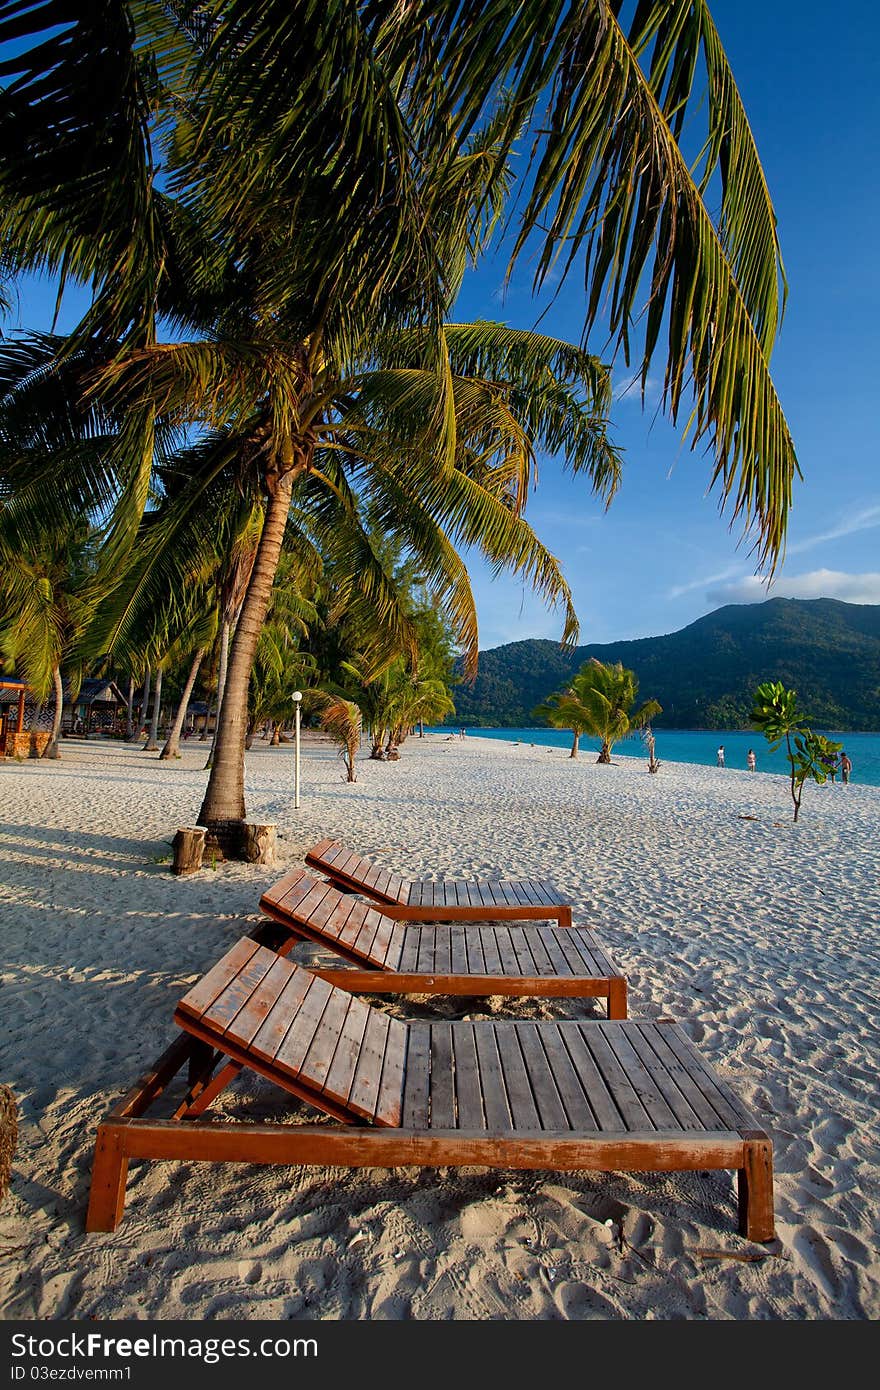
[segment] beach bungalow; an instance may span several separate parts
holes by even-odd
[[[0,682],[0,757],[28,756],[30,749],[30,737],[28,713],[28,702],[33,709],[33,697],[27,684],[21,680],[2,678]]]
[[[87,678],[82,681],[76,699],[72,701],[67,680],[63,681],[64,704],[61,729],[63,735],[117,732],[117,724],[126,707],[126,701],[114,681],[95,678]],[[54,696],[50,696],[47,708],[50,718],[54,710]]]

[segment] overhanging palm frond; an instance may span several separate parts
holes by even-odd
[[[480,0],[422,0],[389,16],[384,35],[388,60],[406,73],[408,113],[425,141],[445,142],[473,128],[505,87],[512,115],[509,130],[496,144],[499,159],[506,159],[522,121],[533,117],[533,146],[513,260],[541,236],[535,282],[541,285],[557,262],[564,276],[583,263],[586,334],[607,311],[610,333],[629,361],[633,318],[647,302],[644,341],[639,353],[643,384],[657,352],[665,355],[664,402],[674,421],[689,403],[692,446],[704,439],[714,456],[712,483],[755,539],[760,563],[774,564],[782,551],[797,462],[791,436],[766,365],[778,324],[782,275],[773,209],[735,83],[704,0],[639,0],[627,33],[618,16],[623,6],[603,0],[532,0],[488,6]],[[696,178],[683,149],[687,118],[699,107],[704,93],[694,77],[701,59],[706,73],[705,138]],[[714,223],[703,198],[720,181],[720,214]],[[426,33],[430,33],[430,62],[425,60]]]
[[[108,0],[100,5],[75,6],[51,0],[8,0],[0,6],[0,82],[0,145],[2,149],[0,234],[7,263],[18,269],[43,269],[95,285],[97,296],[80,341],[98,326],[112,337],[144,342],[152,337],[156,291],[166,251],[153,197],[154,167],[150,132],[158,74],[185,66],[186,37],[165,8]]]

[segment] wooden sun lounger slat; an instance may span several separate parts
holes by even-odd
[[[544,945],[539,931],[534,930],[534,923],[521,929],[538,973],[543,976],[553,976],[558,973]]]
[[[430,1088],[431,1128],[452,1129],[456,1127],[451,1028],[449,1023],[436,1022],[430,1025]]]
[[[473,1026],[459,1024],[452,1030],[457,1127],[466,1130],[484,1130],[485,1126],[481,1082]]]
[[[301,1068],[308,1076],[310,1084],[320,1091],[324,1090],[325,1084],[347,1016],[352,1010],[363,1017],[365,1027],[368,1006],[339,990],[333,990],[323,1010],[317,1027],[301,1064]]]
[[[523,1025],[515,1031],[520,1047],[533,1098],[539,1114],[542,1129],[560,1131],[569,1127],[569,1119],[558,1090],[555,1078],[540,1040],[540,1033],[536,1026]]]
[[[653,1085],[671,1112],[676,1123],[684,1130],[698,1130],[704,1128],[705,1124],[692,1104],[685,1087],[679,1085],[679,1076],[674,1074],[661,1060],[644,1035],[637,1030],[632,1030],[621,1036],[619,1044],[614,1044],[622,1058],[625,1054],[620,1050],[624,1045],[631,1050],[650,1077]]]
[[[673,1108],[656,1083],[655,1078],[644,1064],[626,1034],[616,1029],[603,1030],[610,1050],[625,1072],[631,1086],[654,1128],[661,1130],[680,1126],[679,1118],[674,1112]]]
[[[432,974],[435,970],[435,948],[436,928],[429,926],[423,926],[421,930],[419,949],[415,967],[415,971],[420,974]]]
[[[719,1118],[719,1122],[733,1128],[754,1124],[754,1118],[723,1079],[714,1070],[709,1077],[702,1070],[699,1075],[699,1083]],[[694,1076],[694,1065],[699,1063],[699,1058],[680,1026],[671,1026],[663,1031],[663,1039],[678,1058],[685,1071]]]
[[[603,975],[607,973],[616,973],[616,968],[598,937],[592,932],[584,928],[572,927],[565,932],[566,937],[571,934],[583,959],[588,963],[590,969],[597,975]]]
[[[390,1019],[374,1118],[389,1126],[398,1126],[401,1121],[403,1090],[408,1042],[408,1029],[400,1020]]]
[[[289,977],[288,973],[277,962],[267,972],[245,1005],[234,1019],[235,1035],[245,1046],[249,1046],[259,1032],[278,1000]]]
[[[355,954],[359,954],[356,950],[356,945],[371,909],[369,905],[361,900],[357,900],[353,903],[352,909],[338,935],[338,941],[347,947]]]
[[[557,939],[557,934],[556,930],[546,925],[541,925],[538,929],[538,934],[546,952],[553,965],[556,974],[560,976],[570,976],[574,973],[565,954],[562,950]]]
[[[477,929],[470,927],[463,933],[466,953],[467,973],[477,976],[488,973],[486,965],[482,941],[482,933]]]
[[[372,1010],[367,1026],[348,1099],[348,1104],[354,1112],[371,1117],[376,1113],[381,1078],[382,1062],[384,1057],[388,1032],[392,1021],[390,1016],[378,1010]]]
[[[370,907],[364,917],[361,928],[353,944],[353,950],[366,960],[372,960],[374,956],[376,938],[386,920],[376,908]]]
[[[408,928],[406,924],[388,919],[392,924],[384,954],[378,962],[381,967],[387,971],[399,971]]]
[[[260,951],[243,966],[211,1005],[209,1010],[213,1025],[222,1030],[231,1028],[237,1016],[244,1008],[264,978],[268,973],[272,963],[265,953]]]
[[[585,1094],[583,1086],[574,1067],[559,1028],[546,1027],[540,1030],[539,1037],[549,1064],[571,1128],[578,1131],[598,1131],[598,1124]]]
[[[631,1037],[634,1046],[638,1045],[643,1060],[647,1052],[654,1054],[662,1067],[689,1104],[701,1127],[713,1127],[721,1123],[729,1125],[734,1117],[723,1104],[716,1109],[706,1095],[704,1086],[690,1076],[686,1068],[668,1043],[672,1029],[668,1025],[661,1033],[653,1028],[633,1030]]]
[[[451,923],[448,928],[450,939],[450,950],[451,970],[454,975],[468,975],[466,929],[459,923]]]
[[[578,1030],[605,1082],[624,1121],[626,1128],[632,1130],[643,1130],[656,1128],[625,1070],[614,1053],[603,1033],[595,1033],[591,1027]]]
[[[277,1007],[271,1010],[249,1043],[249,1050],[253,1055],[269,1064],[274,1063],[274,1059],[286,1036],[291,1022],[296,1012],[312,982],[307,972],[301,971],[289,976],[277,1000]]]
[[[311,889],[313,881],[297,870],[286,876],[279,882],[265,892],[262,899],[265,911],[267,903],[279,907],[289,912],[294,912]]]
[[[196,1016],[200,1016],[224,990],[235,976],[238,970],[252,958],[258,949],[257,943],[247,939],[242,939],[194,985],[180,1001],[179,1008]]]
[[[415,924],[406,924],[403,947],[399,963],[397,968],[402,973],[414,973],[419,951],[422,927]]]
[[[406,1128],[416,1130],[427,1130],[429,1126],[429,1113],[430,1095],[429,1091],[430,1069],[430,1024],[423,1022],[414,1022],[409,1025],[409,1037],[401,1123]]]
[[[574,1069],[582,1085],[584,1095],[595,1118],[599,1131],[626,1127],[622,1115],[602,1074],[578,1029],[559,1029],[558,1032],[571,1060]]]
[[[510,940],[517,960],[520,975],[529,976],[536,976],[542,973],[536,962],[529,948],[528,941],[522,928],[518,926],[510,926],[509,931]]]
[[[435,927],[434,932],[434,948],[435,970],[438,976],[447,976],[452,974],[452,924]]]
[[[409,887],[408,881],[398,875],[392,874],[387,885],[386,891],[388,898],[394,901],[405,901],[402,895],[404,889]]]
[[[478,930],[482,947],[486,971],[490,975],[502,975],[502,964],[497,942],[497,930],[492,927],[480,926]]]
[[[492,1132],[504,1132],[512,1127],[511,1111],[503,1078],[503,1074],[493,1024],[483,1021],[474,1024],[474,1036],[483,1093],[483,1100],[487,1129]]]
[[[375,1012],[368,1009],[360,1010],[350,1009],[345,1019],[324,1085],[324,1093],[341,1104],[348,1105],[357,1065],[368,1027]]]
[[[519,972],[519,964],[511,938],[510,929],[500,925],[496,932],[496,940],[504,976],[513,976]]]
[[[319,1030],[324,1011],[332,995],[332,987],[318,976],[306,993],[273,1060],[273,1065],[291,1072],[301,1072],[306,1057],[314,1039]]]
[[[504,1080],[504,1085],[511,1111],[514,1129],[528,1131],[541,1129],[541,1121],[531,1088],[515,1028],[499,1031],[496,1027],[496,1039]]]

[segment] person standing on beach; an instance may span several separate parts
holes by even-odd
[[[848,784],[852,767],[852,763],[846,752],[842,750],[840,754],[840,763],[841,779],[843,784]]]
[[[748,770],[752,771],[756,770],[756,756],[753,749],[749,749],[747,755],[747,766]]]
[[[724,746],[720,745],[717,751],[717,766],[722,769],[725,765],[725,759]]]

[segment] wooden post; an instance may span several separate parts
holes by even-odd
[[[740,1231],[749,1239],[756,1242],[767,1243],[775,1239],[773,1188],[773,1145],[765,1134],[744,1134],[744,1167],[738,1171],[738,1202]]]
[[[18,1110],[16,1096],[7,1085],[0,1083],[0,1203],[2,1203],[9,1186],[13,1159],[16,1148],[18,1133]]]
[[[627,983],[625,978],[612,978],[609,983],[608,1006],[608,1018],[616,1020],[627,1019]]]
[[[275,861],[276,839],[276,825],[272,823],[265,824],[251,823],[243,823],[243,857],[248,862],[271,866]]]
[[[95,1149],[89,1205],[86,1220],[86,1232],[113,1231],[123,1215],[128,1165],[128,1157],[123,1153],[120,1127],[101,1124],[98,1129]]]
[[[20,733],[24,731],[25,699],[25,692],[23,688],[19,694],[18,702],[17,723],[17,727],[16,731]]]
[[[174,856],[172,871],[177,875],[189,874],[201,870],[205,843],[206,827],[179,827],[173,840]]]

